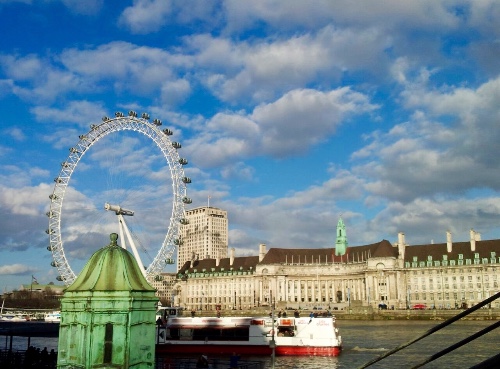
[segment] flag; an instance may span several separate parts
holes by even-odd
[[[32,284],[38,284],[38,282],[36,278],[32,275]]]

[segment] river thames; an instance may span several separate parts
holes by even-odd
[[[441,322],[433,321],[368,321],[338,320],[337,324],[343,339],[343,350],[339,357],[277,357],[274,366],[280,369],[352,369],[357,368],[384,353],[423,334]],[[423,361],[428,357],[449,346],[494,323],[496,321],[459,321],[437,332],[377,363],[373,364],[368,368],[409,368]],[[439,359],[424,366],[425,369],[438,368],[468,368],[500,352],[500,330],[497,329]],[[52,338],[46,339],[32,338],[31,344],[40,348],[57,349],[57,339]],[[24,338],[15,338],[13,349],[24,350],[28,341]],[[265,368],[272,368],[271,357],[253,357],[247,359],[265,361]]]

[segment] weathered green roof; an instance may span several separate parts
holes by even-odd
[[[67,292],[84,291],[153,291],[155,290],[146,280],[132,254],[118,245],[116,241],[118,237],[116,234],[111,234],[111,243],[94,253],[74,282],[66,289]]]

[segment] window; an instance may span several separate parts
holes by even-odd
[[[112,363],[112,356],[113,334],[113,326],[111,323],[107,323],[105,327],[104,348],[103,359],[103,363]]]
[[[463,260],[463,254],[459,254],[458,257],[459,260]]]

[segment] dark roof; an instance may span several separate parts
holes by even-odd
[[[476,241],[475,251],[472,251],[470,242],[456,242],[452,243],[452,249],[451,253],[447,253],[447,244],[445,243],[422,245],[418,245],[406,247],[405,252],[405,261],[412,262],[414,257],[417,257],[417,261],[427,261],[427,257],[432,255],[432,260],[443,260],[443,255],[447,255],[448,260],[459,260],[458,254],[462,254],[464,259],[474,259],[474,253],[478,253],[480,259],[485,258],[490,258],[492,252],[500,253],[500,240],[487,240],[485,241]]]
[[[100,249],[94,253],[75,280],[66,290],[66,292],[99,291],[154,291],[154,288],[148,283],[134,257],[130,252],[117,245],[116,240],[111,242],[111,244]]]
[[[398,249],[392,246],[390,242],[386,240],[381,241],[373,244],[363,246],[347,247],[345,255],[339,256],[335,256],[335,248],[305,249],[295,249],[271,248],[268,252],[260,264],[297,263],[305,264],[316,263],[358,261],[365,261],[369,258],[378,257],[398,257]]]
[[[241,257],[235,257],[233,265],[230,265],[230,258],[221,259],[218,268],[214,259],[195,260],[193,268],[190,268],[190,262],[186,262],[179,272],[184,274],[187,269],[191,274],[196,268],[197,272],[210,271],[214,268],[218,273],[223,267],[225,271],[229,271],[231,267],[235,270],[249,271],[251,266],[254,271],[257,264],[300,264],[355,262],[381,257],[388,258],[398,258],[399,249],[386,240],[367,245],[348,247],[345,255],[335,256],[335,248],[300,249],[284,248],[271,248],[260,263],[257,256]],[[463,259],[474,259],[474,253],[479,253],[479,258],[491,258],[491,252],[496,252],[500,257],[500,240],[489,240],[485,241],[476,241],[476,251],[471,251],[470,242],[456,242],[452,244],[452,253],[447,253],[447,243],[409,246],[405,247],[405,261],[413,262],[413,257],[417,256],[417,261],[427,261],[428,256],[432,256],[432,260],[443,260],[443,255],[447,255],[448,260],[457,260],[459,254],[463,254]]]
[[[216,259],[206,259],[198,260],[194,261],[192,268],[190,267],[191,263],[190,261],[186,262],[183,266],[178,273],[182,273],[184,274],[187,269],[192,274],[196,268],[197,272],[202,272],[204,268],[207,271],[212,271],[213,267],[217,273],[223,269],[225,271],[229,271],[231,267],[234,270],[238,270],[249,271],[251,267],[254,271],[260,257],[256,256],[247,256],[245,257],[235,257],[232,265],[230,265],[230,258],[224,258],[220,259],[219,265],[216,267]]]

